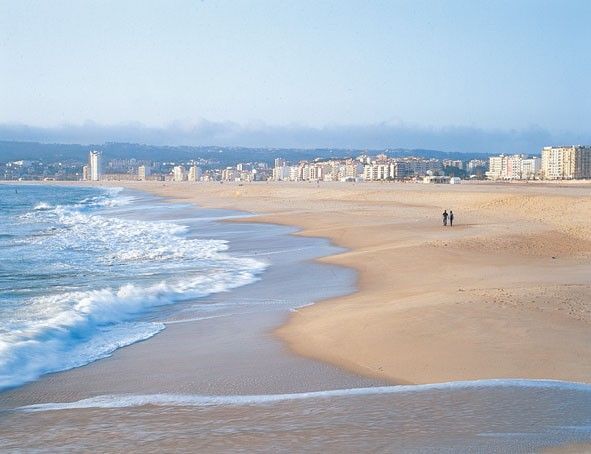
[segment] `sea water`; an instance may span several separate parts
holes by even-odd
[[[130,219],[112,214],[113,208],[133,203],[134,197],[116,188],[104,189],[80,187],[0,185],[0,390],[16,386],[35,379],[44,374],[78,367],[109,355],[118,348],[149,338],[165,328],[161,322],[150,319],[150,314],[159,308],[234,288],[253,282],[265,267],[263,263],[248,257],[234,257],[228,254],[226,241],[219,239],[187,238],[185,226],[178,222]]]

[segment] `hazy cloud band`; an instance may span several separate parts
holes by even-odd
[[[467,127],[423,128],[402,125],[380,124],[361,126],[332,126],[321,128],[298,126],[271,126],[267,125],[245,126],[229,122],[219,123],[207,121],[202,121],[194,126],[188,127],[173,125],[162,128],[153,128],[138,124],[107,126],[90,123],[49,128],[5,124],[0,126],[0,140],[30,141],[46,143],[72,143],[85,144],[109,142],[127,142],[157,145],[228,146],[289,148],[339,148],[362,149],[409,148],[437,149],[443,151],[513,153],[537,153],[544,145],[571,144],[591,144],[591,134],[552,133],[545,129],[533,128],[522,130],[487,130]]]

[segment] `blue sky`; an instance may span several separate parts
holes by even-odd
[[[259,145],[320,146],[421,146],[426,136],[434,138],[433,148],[460,149],[469,137],[477,148],[495,147],[493,137],[503,137],[504,147],[539,146],[511,142],[511,137],[536,136],[568,142],[591,141],[591,1],[303,1],[19,1],[0,0],[0,138],[35,136],[52,140],[75,140],[109,139],[147,140],[159,140],[197,144],[244,145]],[[458,130],[467,137],[458,139]]]

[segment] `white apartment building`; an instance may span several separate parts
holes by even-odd
[[[273,180],[276,181],[281,181],[288,180],[290,175],[290,167],[286,166],[284,160],[277,160],[276,158],[276,164],[279,161],[279,166],[276,165],[273,169]]]
[[[145,181],[147,177],[151,175],[151,168],[145,165],[140,165],[138,168],[138,179],[141,181]]]
[[[493,180],[502,179],[506,180],[517,179],[531,179],[536,177],[539,173],[541,165],[540,158],[536,157],[528,158],[524,155],[514,154],[516,155],[507,155],[491,156],[489,159],[489,171],[485,173],[488,178]]]
[[[499,156],[491,156],[489,159],[489,169],[486,173],[487,178],[494,180],[501,178],[503,171],[503,163],[504,155]]]
[[[290,181],[298,181],[299,175],[299,167],[297,166],[289,166],[288,168],[287,166],[288,175],[287,179]]]
[[[222,182],[223,181],[239,181],[241,172],[236,169],[231,167],[226,167],[228,168],[223,169],[221,175]]]
[[[521,165],[521,173],[522,179],[533,179],[540,175],[541,167],[541,157],[531,157],[522,160]]]
[[[195,182],[200,181],[200,180],[202,176],[202,169],[199,167],[194,165],[190,167],[188,175],[188,181],[191,182]]]
[[[185,168],[182,166],[174,166],[173,169],[173,181],[178,182],[180,182],[185,181],[186,173]]]
[[[407,177],[414,173],[421,174],[420,171],[416,172],[417,168],[415,165],[415,171],[411,171],[411,166],[407,160],[400,159],[398,160],[391,160],[387,162],[378,163],[378,162],[364,166],[363,178],[367,181],[372,181],[392,179],[398,179]],[[428,169],[432,164],[428,161],[424,163],[424,167],[422,170],[425,174],[429,171]]]
[[[379,164],[375,163],[373,164],[365,165],[364,170],[364,180],[369,181],[373,181],[386,180],[391,178],[395,178],[395,167],[394,163],[381,163]]]
[[[464,169],[464,162],[460,160],[455,160],[445,159],[447,160],[443,160],[443,166],[459,168],[457,169]]]
[[[340,180],[347,180],[356,179],[364,174],[364,166],[360,163],[351,163],[344,166],[344,167],[340,172]]]
[[[565,146],[553,147],[549,146],[542,149],[541,170],[543,178],[552,180],[561,179],[572,179],[591,178],[591,147],[578,146]]]
[[[82,180],[87,181],[90,179],[89,176],[89,169],[88,165],[84,165],[82,169]]]
[[[89,180],[94,181],[100,181],[102,174],[102,155],[100,151],[93,150],[89,152],[88,176]]]

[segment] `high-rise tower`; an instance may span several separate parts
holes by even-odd
[[[90,181],[99,181],[101,178],[102,170],[101,166],[102,162],[101,157],[101,152],[94,150],[89,152],[89,164],[88,168],[89,168],[88,174]]]

